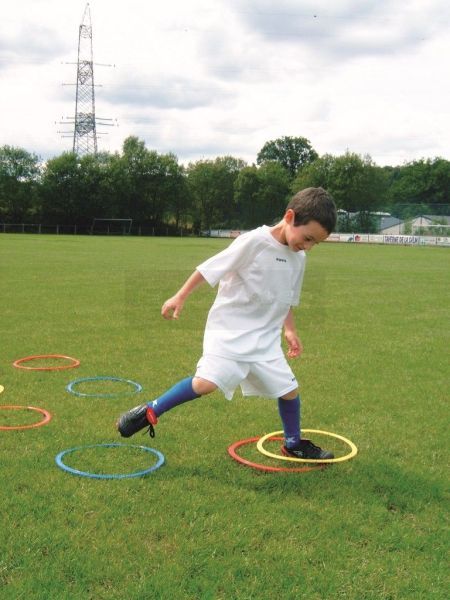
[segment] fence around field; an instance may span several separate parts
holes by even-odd
[[[107,235],[158,236],[176,236],[180,237],[192,235],[192,230],[181,228],[176,230],[168,227],[144,227],[138,226],[131,228],[130,232],[109,230],[102,232],[92,231],[91,227],[85,227],[74,225],[51,225],[22,223],[18,224],[0,223],[0,233],[23,233],[67,235]],[[379,244],[419,246],[437,246],[450,247],[450,237],[438,236],[398,235],[344,233],[332,233],[325,241],[329,242],[367,244]],[[247,230],[217,229],[216,230],[202,231],[199,236],[204,237],[235,238]]]
[[[22,233],[68,235],[107,235],[118,236],[122,235],[143,236],[180,236],[192,235],[191,229],[183,228],[165,227],[139,226],[119,228],[108,227],[103,230],[93,230],[92,225],[54,225],[23,223],[0,223],[0,233]]]
[[[364,244],[375,244],[412,245],[421,246],[445,246],[450,247],[450,237],[399,235],[367,234],[349,233],[333,233],[324,241],[331,242],[338,242]],[[214,237],[235,238],[246,230],[211,230],[207,232],[202,232],[202,236]]]
[[[326,241],[331,242],[338,242],[362,244],[378,244],[401,245],[426,246],[443,246],[450,247],[450,237],[426,236],[404,235],[362,234],[353,233],[349,234],[343,233],[333,233],[328,237]]]

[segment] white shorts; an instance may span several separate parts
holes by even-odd
[[[232,399],[236,387],[240,385],[244,396],[260,396],[272,398],[278,398],[298,388],[298,382],[284,356],[271,361],[261,362],[242,362],[213,355],[204,355],[198,362],[195,376],[211,382],[218,386],[228,400]]]

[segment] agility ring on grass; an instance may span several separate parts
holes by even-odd
[[[257,443],[257,449],[266,456],[280,460],[304,463],[312,463],[329,464],[342,462],[352,459],[357,453],[357,448],[354,443],[344,437],[334,433],[319,430],[307,429],[302,429],[302,432],[319,434],[335,438],[342,441],[350,447],[350,452],[343,456],[331,459],[303,459],[286,456],[272,453],[266,450],[263,446],[264,442],[273,437],[281,434],[283,431],[278,431],[270,433],[261,437]]]
[[[2,385],[0,385],[0,395],[4,390],[4,386]]]
[[[141,392],[143,388],[140,384],[131,380],[116,377],[104,376],[98,376],[96,377],[80,378],[69,383],[66,387],[67,391],[75,395],[82,397],[98,397],[109,398],[137,393]],[[124,382],[134,387],[134,390],[129,392],[109,393],[86,393],[75,390],[74,387],[85,382],[91,382],[93,381],[105,381]]]
[[[100,479],[121,479],[139,477],[146,475],[156,470],[164,464],[165,460],[164,455],[158,450],[148,447],[136,445],[132,445],[117,443],[107,443],[105,444],[99,444],[77,447],[65,450],[59,453],[55,458],[56,464],[63,470],[75,475],[91,478]],[[149,453],[154,454],[157,458],[157,462],[149,468],[143,470],[122,474],[100,474],[83,471],[67,466],[62,460],[64,456],[70,453],[91,448],[96,448],[104,447],[108,448],[113,447],[137,448]]]
[[[78,367],[80,364],[79,360],[68,356],[57,354],[47,354],[45,355],[35,355],[21,358],[13,362],[13,367],[29,370],[43,371],[62,370]],[[24,363],[39,359],[54,359],[52,358],[61,359],[65,359],[71,362],[67,364],[57,366],[41,367],[35,367],[22,364]]]
[[[238,455],[236,451],[239,447],[256,442],[260,439],[258,436],[238,441],[229,446],[227,450],[230,456],[239,463],[257,470],[268,472],[289,472],[293,473],[306,472],[324,469],[327,465],[306,466],[294,468],[284,467],[277,467],[256,463],[248,460]],[[281,437],[275,437],[273,441],[280,441],[284,439]]]
[[[22,430],[34,428],[42,426],[46,424],[51,420],[52,416],[49,412],[43,409],[29,406],[5,405],[0,406],[0,409],[5,409],[18,410],[23,409],[36,411],[45,416],[41,421],[34,423],[25,425],[11,426],[0,426],[0,430]]]

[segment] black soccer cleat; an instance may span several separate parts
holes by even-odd
[[[125,413],[121,415],[117,423],[117,428],[121,436],[128,438],[148,426],[148,432],[151,438],[155,436],[153,425],[159,422],[153,410],[145,404],[137,406]]]
[[[292,448],[286,448],[286,446],[282,446],[281,451],[285,456],[289,456],[294,458],[319,460],[322,459],[330,459],[334,458],[334,454],[332,452],[324,450],[317,446],[307,439],[302,439],[296,447]]]

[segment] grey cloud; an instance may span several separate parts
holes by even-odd
[[[230,154],[235,156],[239,153],[236,152],[236,147],[228,147],[223,143],[195,143],[195,141],[189,144],[180,144],[178,141],[172,144],[165,142],[167,143],[162,144],[162,151],[167,153],[171,152],[177,156],[182,162],[194,162],[201,160],[215,159],[218,157]]]
[[[220,32],[210,30],[201,38],[200,47],[202,60],[211,75],[221,80],[234,82],[238,81],[247,82],[252,82],[257,81],[263,78],[267,75],[267,67],[264,63],[260,48],[255,48],[248,36],[243,35],[238,37],[234,37],[228,32]]]
[[[367,154],[367,148],[370,147],[370,156],[378,165],[392,165],[401,164],[408,157],[430,156],[434,153],[437,146],[436,140],[433,135],[422,134],[412,135],[408,133],[377,132],[375,129],[370,132],[370,143],[366,137],[360,135],[350,134],[332,136],[328,142],[328,152],[338,155],[342,154],[350,148],[352,152],[363,154]]]
[[[0,69],[5,69],[9,67],[13,67],[18,64],[22,65],[27,63],[36,64],[44,64],[52,60],[60,58],[62,54],[66,53],[72,49],[72,46],[64,41],[53,31],[44,27],[33,27],[30,25],[24,25],[16,32],[2,32],[0,35]]]
[[[172,152],[183,162],[214,158],[218,156],[231,155],[239,158],[243,154],[254,155],[254,149],[251,145],[251,138],[254,131],[251,127],[246,130],[238,125],[227,131],[225,119],[209,123],[207,130],[199,130],[189,122],[190,120],[188,115],[171,122],[162,111],[148,113],[144,115],[129,113],[121,116],[129,127],[131,133],[146,141],[147,147],[155,149],[162,153]],[[246,135],[243,142],[242,133]]]
[[[185,140],[179,138],[175,139],[169,139],[165,138],[156,131],[151,134],[144,132],[141,129],[135,132],[141,138],[145,140],[147,148],[155,149],[160,153],[174,153],[182,163],[193,162],[200,160],[214,159],[220,156],[232,155],[238,158],[243,146],[239,144],[239,151],[236,145],[227,144],[222,141],[214,142],[215,141],[206,142],[203,140],[197,140],[193,139]]]
[[[233,5],[245,25],[268,42],[278,43],[299,44],[314,51],[316,56],[327,55],[335,58],[394,53],[419,43],[435,28],[444,27],[444,23],[440,23],[442,16],[446,17],[448,27],[448,8],[439,0],[432,2],[426,11],[415,11],[405,6],[399,8],[399,4],[393,0],[385,0],[361,2],[347,1],[328,3],[287,0],[279,0],[276,4],[269,0],[238,0]],[[433,3],[440,10],[433,10]]]
[[[214,82],[194,80],[184,77],[165,75],[155,75],[150,79],[139,78],[127,79],[105,91],[109,102],[113,103],[141,106],[148,108],[177,109],[186,110],[209,106],[213,104],[217,105],[217,101],[228,101],[232,95],[230,91]]]

